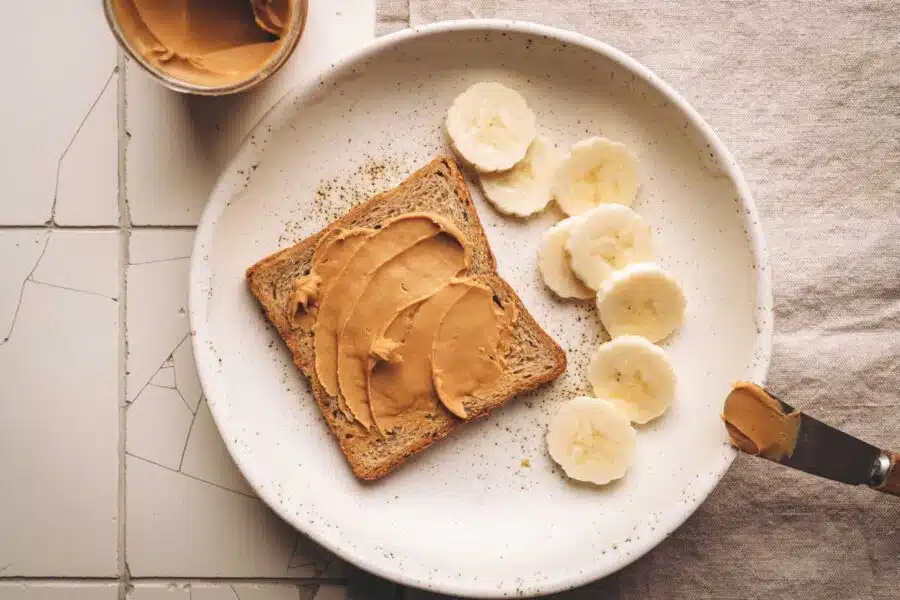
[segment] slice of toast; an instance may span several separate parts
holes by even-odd
[[[312,327],[307,325],[292,330],[288,306],[297,277],[309,274],[313,253],[323,235],[337,228],[374,227],[393,217],[415,212],[435,213],[453,221],[473,248],[470,275],[490,286],[502,303],[514,303],[518,313],[509,350],[505,356],[506,371],[475,404],[466,404],[471,418],[483,416],[518,394],[535,388],[558,377],[566,368],[566,355],[527,311],[514,291],[496,272],[496,263],[465,182],[454,160],[443,156],[434,159],[395,188],[377,195],[356,207],[322,231],[290,247],[265,258],[248,269],[247,277],[250,289],[291,351],[294,363],[309,379],[314,397],[356,476],[366,480],[378,479],[400,465],[405,459],[446,435],[464,422],[442,408],[435,418],[414,417],[397,432],[384,437],[374,428],[368,432],[358,424],[349,422],[340,410],[336,399],[326,393],[316,375]]]

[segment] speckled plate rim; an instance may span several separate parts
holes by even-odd
[[[250,138],[260,142],[274,135],[291,116],[296,102],[313,94],[320,86],[386,49],[412,39],[438,36],[450,32],[486,33],[496,31],[509,31],[547,38],[590,50],[622,66],[657,90],[678,108],[709,145],[722,168],[735,185],[744,209],[744,222],[756,264],[757,334],[756,360],[751,373],[754,381],[764,383],[770,362],[773,333],[772,285],[768,254],[756,206],[744,177],[731,153],[694,108],[667,84],[642,64],[616,48],[584,35],[540,24],[507,20],[474,19],[438,23],[400,31],[377,39],[331,65],[319,76],[298,84],[271,108],[252,129],[234,157],[221,173],[202,215],[195,238],[189,281],[189,305],[194,353],[201,383],[212,414],[230,454],[256,494],[283,519],[330,551],[361,568],[401,584],[466,597],[538,596],[574,588],[607,576],[635,561],[659,544],[697,510],[725,474],[737,453],[726,447],[717,467],[699,478],[690,501],[676,506],[660,523],[654,534],[643,536],[632,542],[616,564],[582,572],[530,574],[509,580],[501,587],[475,579],[451,578],[435,579],[427,574],[398,569],[395,563],[378,553],[365,554],[319,520],[312,524],[298,520],[275,498],[275,486],[261,486],[256,480],[247,449],[235,443],[227,421],[222,416],[216,402],[222,383],[216,372],[217,360],[203,315],[207,312],[213,274],[206,249],[211,247],[217,223],[228,204],[244,183],[234,174],[244,166],[250,166],[259,158],[264,143],[250,144]]]

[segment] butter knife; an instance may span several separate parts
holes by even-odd
[[[852,485],[866,485],[878,491],[900,496],[900,454],[883,450],[817,420],[793,408],[756,384],[742,382],[736,384],[726,399],[723,418],[733,445],[740,450],[813,475]]]

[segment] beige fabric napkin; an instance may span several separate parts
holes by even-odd
[[[777,334],[768,387],[793,404],[868,441],[900,451],[900,0],[781,1],[547,0],[379,0],[379,32],[455,18],[496,17],[535,21],[582,32],[620,48],[653,69],[699,110],[738,158],[759,206],[773,265]],[[803,476],[742,456],[710,498],[682,528],[640,561],[608,579],[563,597],[602,600],[737,599],[900,600],[900,499]]]

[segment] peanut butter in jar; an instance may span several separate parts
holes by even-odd
[[[119,42],[134,59],[164,85],[181,92],[210,95],[222,95],[246,90],[271,76],[288,58],[298,42],[306,20],[307,0],[105,0],[107,18]]]

